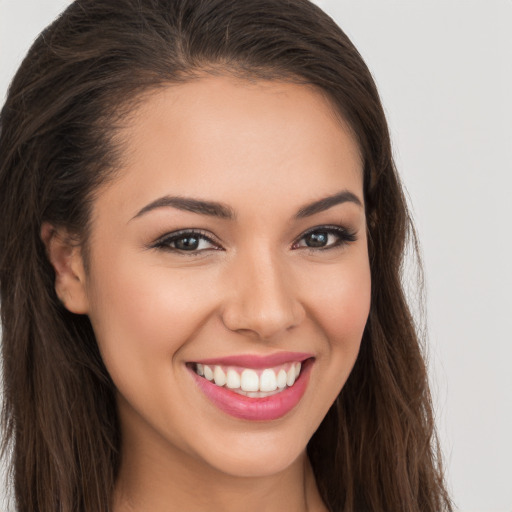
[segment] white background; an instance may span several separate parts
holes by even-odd
[[[460,512],[512,512],[512,272],[510,266],[512,254],[512,0],[316,0],[348,34],[362,54],[375,76],[389,120],[397,163],[407,189],[422,245],[427,280],[430,370],[438,423],[450,488]],[[8,83],[36,34],[69,2],[62,0],[0,0],[0,99],[2,103]]]

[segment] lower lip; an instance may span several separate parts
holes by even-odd
[[[199,387],[209,400],[220,409],[224,412],[234,417],[241,419],[255,421],[268,421],[278,419],[284,416],[294,408],[300,401],[306,390],[313,361],[308,359],[304,364],[301,372],[294,385],[276,394],[267,397],[257,398],[251,398],[234,392],[226,388],[218,386],[204,378],[197,375],[193,369],[189,369]]]

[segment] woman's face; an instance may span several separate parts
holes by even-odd
[[[86,312],[90,317],[104,362],[115,384],[125,451],[139,452],[151,460],[193,461],[232,475],[252,476],[273,474],[290,466],[301,454],[346,381],[357,357],[370,303],[370,277],[363,198],[362,165],[357,143],[322,94],[306,86],[275,82],[252,82],[223,77],[208,77],[162,89],[144,101],[121,134],[126,147],[123,166],[116,180],[100,189],[93,206],[88,273],[85,277]]]

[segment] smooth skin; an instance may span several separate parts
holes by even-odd
[[[356,141],[324,95],[310,86],[271,81],[251,82],[235,78],[206,76],[188,83],[166,87],[145,98],[120,134],[125,150],[122,168],[114,181],[100,188],[94,202],[88,266],[84,266],[80,248],[69,244],[65,233],[43,225],[42,236],[56,271],[56,291],[69,310],[90,316],[104,362],[117,388],[117,401],[123,441],[121,467],[115,494],[114,512],[235,511],[325,511],[306,453],[306,445],[344,385],[355,362],[370,307],[370,272],[367,248],[361,157]],[[237,354],[271,354],[284,351],[307,352],[315,358],[306,392],[299,404],[280,420],[250,421],[232,417],[214,406],[200,390],[185,363]],[[221,215],[190,211],[168,204],[167,196],[221,203]],[[340,194],[346,199],[305,215],[298,214],[306,205]]]

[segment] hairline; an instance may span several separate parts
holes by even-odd
[[[192,66],[187,70],[176,74],[173,80],[169,78],[158,80],[134,90],[128,97],[114,104],[106,116],[113,126],[118,123],[124,124],[138,115],[146,101],[156,95],[164,89],[187,84],[212,77],[224,77],[233,78],[241,83],[271,83],[292,84],[306,87],[320,95],[329,107],[328,110],[331,117],[355,142],[361,162],[361,168],[364,176],[365,159],[360,139],[352,124],[343,114],[341,105],[336,99],[333,93],[326,88],[314,83],[299,75],[272,65],[257,67],[245,67],[240,62],[206,62]],[[115,154],[114,164],[103,174],[103,178],[100,183],[89,191],[87,199],[88,206],[86,223],[73,234],[73,239],[80,248],[85,272],[89,275],[91,259],[91,240],[93,217],[93,207],[97,192],[115,183],[117,175],[126,162],[125,157],[131,153],[123,136],[126,127],[113,127],[106,132],[110,139],[104,144],[114,144]]]

